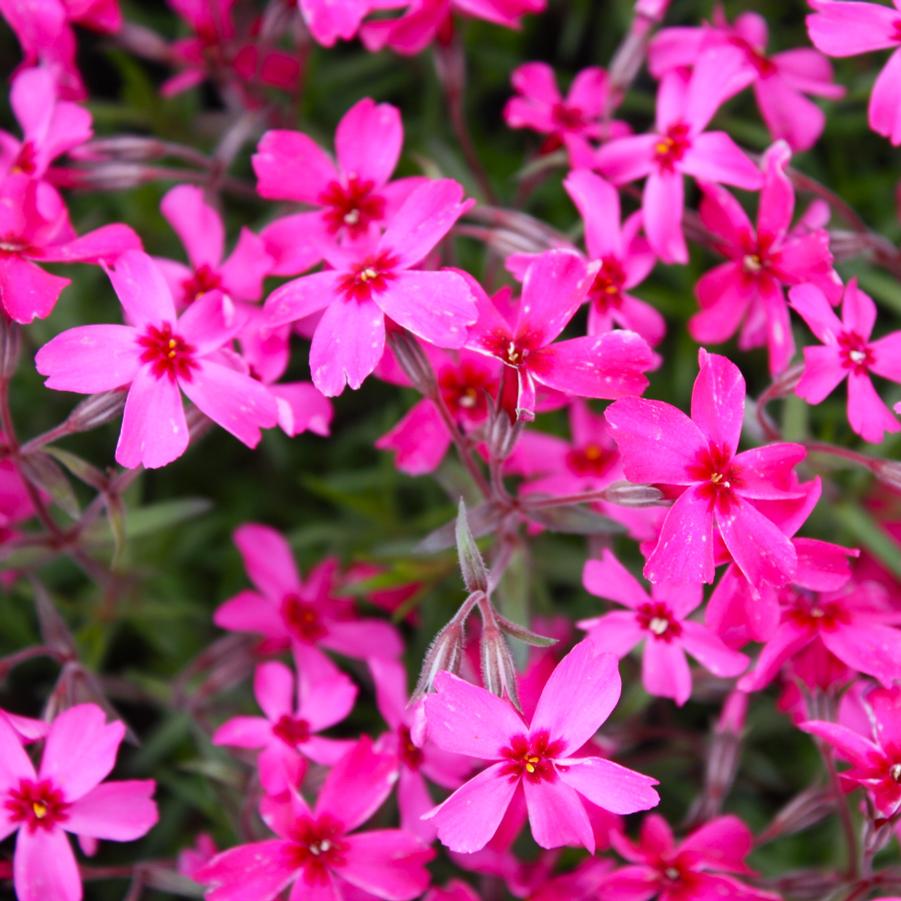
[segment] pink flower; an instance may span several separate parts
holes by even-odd
[[[461,348],[466,340],[466,326],[476,321],[477,311],[468,282],[459,274],[450,270],[430,271],[413,269],[442,239],[470,204],[462,201],[462,187],[451,179],[428,182],[413,192],[392,219],[386,231],[375,244],[344,248],[323,245],[323,252],[333,269],[287,282],[270,295],[265,307],[270,327],[294,321],[325,309],[313,335],[310,359],[313,384],[326,396],[335,396],[343,392],[345,384],[356,390],[375,368],[385,349],[386,316],[418,337],[444,348]]]
[[[759,202],[756,227],[752,226],[740,204],[722,187],[705,184],[700,212],[705,225],[718,238],[717,249],[730,259],[699,278],[696,290],[701,309],[689,322],[690,334],[699,343],[717,343],[727,340],[744,321],[738,345],[742,350],[767,345],[771,375],[776,375],[785,369],[794,354],[795,346],[783,286],[810,282],[834,296],[841,283],[833,270],[828,234],[821,228],[791,227],[795,191],[784,171],[791,157],[787,145],[778,142],[767,150],[762,161],[764,180]]]
[[[589,142],[626,135],[631,131],[624,122],[601,120],[611,108],[607,73],[599,67],[586,68],[577,74],[565,99],[561,97],[552,68],[545,63],[531,62],[518,67],[511,76],[513,86],[519,95],[508,100],[503,113],[505,121],[510,128],[528,128],[549,136],[541,151],[549,152],[562,145],[566,147],[572,167],[592,167],[594,162],[594,150]]]
[[[280,662],[267,662],[257,667],[254,680],[254,694],[265,717],[237,716],[222,724],[213,735],[212,744],[243,748],[261,749],[257,761],[261,784],[267,793],[273,795],[299,787],[306,770],[306,758],[331,767],[349,750],[350,742],[321,737],[316,734],[347,717],[354,705],[358,691],[352,681],[331,664],[317,667],[309,658],[300,667],[296,682],[290,669]]]
[[[70,832],[84,839],[131,841],[144,836],[157,821],[157,808],[151,797],[156,787],[153,780],[102,782],[112,769],[126,729],[121,722],[106,723],[103,711],[94,704],[82,704],[66,710],[50,723],[40,765],[37,772],[16,735],[5,719],[0,717],[0,755],[3,761],[0,785],[2,799],[0,837],[5,838],[18,830],[13,866],[16,895],[22,901],[81,901],[82,888],[76,860],[65,832]]]
[[[340,0],[336,3],[332,0],[298,0],[298,4],[309,31],[317,42],[326,47],[332,47],[338,39],[347,41],[355,36],[363,19],[372,9],[397,7],[404,4],[404,0]]]
[[[234,539],[256,591],[246,590],[223,603],[214,614],[214,622],[222,629],[263,634],[271,651],[293,646],[302,666],[311,657],[323,657],[318,646],[349,656],[363,659],[375,655],[395,657],[401,653],[402,645],[397,632],[388,622],[354,617],[352,601],[336,596],[336,560],[330,559],[314,568],[306,581],[302,582],[288,542],[275,530],[262,525],[246,524],[235,531]]]
[[[0,170],[40,178],[44,177],[52,160],[91,138],[92,134],[91,114],[77,104],[59,100],[56,82],[49,71],[41,68],[23,70],[13,81],[10,93],[10,104],[23,132],[21,142],[12,135],[0,130]]]
[[[615,601],[628,608],[630,612],[615,612],[580,621],[577,625],[586,630],[599,651],[610,652],[620,659],[644,640],[642,677],[645,689],[650,695],[672,698],[680,707],[690,697],[692,686],[691,674],[685,654],[689,653],[714,675],[723,678],[735,677],[747,667],[748,659],[745,655],[729,649],[708,627],[687,618],[704,600],[700,584],[674,585],[654,584],[651,597],[609,550],[604,550],[601,560],[587,560],[583,573],[583,586],[592,594]]]
[[[120,224],[106,225],[80,236],[75,235],[63,201],[51,186],[22,174],[9,174],[0,181],[0,299],[7,316],[25,325],[35,318],[44,318],[51,313],[62,291],[69,283],[69,279],[49,274],[36,263],[113,262],[124,252],[141,249],[140,239],[130,227]]]
[[[519,28],[522,15],[543,11],[547,0],[409,0],[407,10],[398,18],[378,19],[364,24],[361,30],[361,37],[368,50],[377,51],[387,47],[398,53],[408,55],[418,54],[434,40],[446,40],[454,29],[452,13],[478,18],[509,28]]]
[[[186,848],[179,852],[176,863],[176,868],[179,873],[193,880],[199,870],[215,856],[218,850],[214,840],[208,833],[200,833],[197,837],[194,845]]]
[[[815,12],[807,17],[807,28],[811,41],[818,50],[832,57],[846,57],[891,48],[896,48],[875,81],[870,98],[868,113],[870,127],[896,145],[901,144],[901,30],[899,16],[901,5],[895,0],[896,11],[877,3],[847,2],[840,0],[808,0]]]
[[[410,707],[406,689],[406,672],[403,664],[396,660],[372,657],[367,661],[375,683],[376,701],[379,711],[392,731],[379,738],[376,745],[377,750],[393,755],[397,774],[397,801],[402,829],[430,842],[435,836],[434,825],[420,818],[434,806],[425,778],[445,788],[454,789],[460,785],[471,766],[466,758],[444,752],[427,739],[423,742],[417,733],[421,731],[422,704]]]
[[[611,185],[592,172],[581,170],[569,173],[564,182],[564,187],[579,210],[585,225],[585,241],[591,261],[599,261],[599,266],[588,291],[587,299],[589,304],[588,331],[591,335],[608,332],[616,325],[636,332],[652,345],[659,344],[667,329],[663,316],[649,304],[627,292],[644,280],[652,269],[655,261],[647,241],[637,234],[643,220],[640,213],[633,214],[620,226],[620,195]]]
[[[760,172],[724,131],[704,131],[719,106],[744,84],[742,55],[734,48],[713,48],[702,55],[689,78],[679,71],[668,74],[662,79],[658,93],[655,132],[609,141],[598,152],[596,160],[600,172],[617,185],[646,176],[642,207],[645,232],[654,251],[666,263],[687,263],[688,256],[681,225],[684,203],[683,174],[708,182],[724,183],[751,190],[760,187]]]
[[[789,294],[792,307],[798,312],[823,346],[804,348],[804,374],[794,391],[811,404],[820,404],[846,377],[848,381],[847,415],[852,429],[867,442],[880,443],[886,434],[901,431],[901,425],[875,391],[871,379],[871,373],[901,384],[901,330],[877,340],[870,340],[876,320],[876,306],[870,297],[858,288],[856,280],[852,279],[845,289],[842,307],[842,321],[838,319],[820,289],[807,284],[792,288]]]
[[[554,250],[538,256],[526,271],[515,323],[511,324],[483,291],[479,296],[479,316],[477,324],[471,328],[467,345],[470,349],[498,358],[505,366],[500,404],[512,418],[534,418],[536,383],[575,396],[607,399],[642,393],[648,383],[643,373],[657,365],[657,359],[644,340],[634,332],[617,330],[602,335],[576,338],[554,343],[584,301],[594,273],[590,268],[586,278],[585,265],[576,254],[568,251]]]
[[[240,846],[221,853],[195,875],[198,880],[208,885],[207,901],[271,901],[291,885],[293,899],[341,898],[347,883],[385,901],[408,901],[421,895],[429,884],[429,875],[424,865],[435,855],[419,838],[396,828],[354,833],[383,803],[395,782],[392,756],[374,752],[370,739],[364,738],[330,771],[312,810],[298,793],[263,800],[261,807],[262,816],[277,838]]]
[[[642,823],[639,843],[635,844],[623,835],[614,834],[612,838],[616,849],[631,865],[616,870],[601,884],[599,896],[612,901],[633,901],[655,897],[663,901],[691,901],[710,898],[727,898],[733,901],[778,901],[779,896],[752,888],[735,879],[732,874],[747,875],[752,873],[743,860],[752,851],[753,837],[747,826],[734,816],[724,816],[711,820],[692,832],[684,841],[677,845],[669,825],[659,815],[649,815]]]
[[[122,466],[155,468],[168,464],[185,452],[189,439],[182,399],[182,390],[200,410],[250,448],[260,441],[260,430],[276,423],[276,404],[264,386],[221,360],[220,353],[242,326],[232,304],[215,291],[193,304],[177,319],[172,295],[162,274],[148,255],[133,250],[121,256],[107,271],[130,325],[89,325],[70,329],[48,342],[36,355],[36,366],[50,388],[88,394],[129,386],[116,458]]]
[[[184,245],[191,268],[172,260],[158,258],[156,262],[166,278],[178,307],[183,307],[213,290],[220,290],[234,301],[256,301],[261,297],[263,280],[272,267],[272,258],[267,254],[262,239],[246,228],[241,229],[237,245],[229,257],[224,260],[225,231],[221,216],[205,201],[203,191],[195,186],[180,185],[167,192],[161,203],[161,211]]]
[[[715,562],[714,527],[740,570],[754,587],[762,583],[783,584],[793,576],[797,563],[794,547],[780,528],[756,507],[756,502],[800,496],[792,480],[794,467],[807,453],[801,445],[781,443],[737,453],[745,406],[745,382],[738,368],[727,358],[699,350],[699,371],[692,393],[691,418],[667,403],[630,397],[612,404],[605,413],[620,451],[627,479],[636,483],[656,483],[683,488],[663,522],[658,540],[644,567],[644,576],[651,582],[713,582]]]
[[[799,728],[826,741],[840,758],[853,764],[851,769],[840,773],[839,778],[846,792],[861,786],[867,791],[880,815],[886,818],[894,817],[901,806],[901,685],[871,690],[862,700],[869,729],[859,731],[842,724],[813,720],[801,723]]]
[[[533,838],[543,848],[582,844],[593,854],[596,841],[583,799],[614,813],[625,814],[654,807],[660,799],[652,787],[656,780],[599,757],[572,757],[608,717],[619,698],[621,686],[614,656],[599,653],[590,641],[582,641],[562,659],[546,683],[528,725],[508,702],[445,671],[435,679],[436,693],[425,698],[428,737],[440,748],[458,754],[493,761],[489,767],[467,782],[425,817],[436,825],[439,839],[453,851],[468,853],[480,850],[490,841],[518,791],[524,792]]]
[[[423,178],[413,177],[389,181],[399,159],[404,139],[401,117],[397,108],[365,98],[349,109],[339,123],[335,134],[336,162],[304,133],[276,129],[265,133],[252,159],[259,194],[264,198],[298,202],[320,208],[314,212],[303,212],[279,218],[261,232],[268,251],[276,260],[273,275],[296,275],[322,260],[322,244],[346,244],[362,240],[375,240],[413,190],[425,182]]]
[[[650,68],[653,75],[658,78],[678,67],[692,65],[699,56],[709,48],[724,45],[738,48],[743,54],[747,83],[752,84],[756,101],[765,123],[775,139],[784,139],[796,151],[806,150],[814,145],[825,125],[825,114],[805,94],[835,99],[844,97],[844,88],[834,83],[831,65],[822,55],[808,48],[799,48],[767,56],[765,52],[768,39],[766,20],[760,15],[752,12],[743,13],[730,25],[721,10],[717,8],[714,13],[714,26],[666,28],[654,38],[649,49]]]
[[[785,589],[780,596],[782,607],[781,622],[761,651],[754,668],[739,681],[738,686],[743,691],[758,691],[767,686],[778,673],[784,663],[812,644],[823,647],[852,670],[871,675],[887,686],[901,679],[901,631],[893,627],[898,619],[897,613],[885,600],[878,586],[851,582],[840,590],[820,592],[803,589]]]

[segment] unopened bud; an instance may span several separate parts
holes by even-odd
[[[901,462],[881,459],[874,462],[871,467],[871,470],[877,479],[893,488],[901,490]]]
[[[663,493],[657,488],[647,485],[632,484],[624,481],[620,481],[612,484],[604,490],[604,499],[620,506],[637,508],[662,505],[666,502]]]
[[[497,626],[490,624],[485,624],[481,635],[480,650],[482,677],[485,689],[499,697],[506,696],[519,710],[520,706],[517,688],[517,675],[511,651],[506,638]]]
[[[20,326],[0,310],[0,377],[8,379],[13,376],[18,366],[20,347]]]
[[[435,397],[437,390],[437,385],[433,369],[422,347],[415,337],[404,329],[392,328],[388,330],[388,343],[398,363],[415,388],[425,397]]]
[[[101,426],[116,418],[123,409],[126,397],[126,392],[120,390],[116,390],[93,395],[80,402],[73,410],[66,421],[69,429],[73,432],[81,432],[88,431]]]
[[[461,497],[455,529],[457,551],[465,588],[470,592],[486,592],[488,588],[488,572],[480,552],[470,529],[465,503]]]
[[[519,415],[522,411],[517,411],[517,417],[514,422],[506,410],[495,406],[493,399],[489,398],[489,420],[487,439],[488,449],[491,460],[502,461],[509,457],[516,445],[522,432],[526,418]],[[507,377],[506,366],[503,377]],[[515,372],[512,377],[516,378]]]
[[[411,703],[432,690],[435,679],[440,672],[445,671],[458,674],[463,654],[464,632],[463,623],[454,620],[447,624],[436,636],[425,655],[419,678],[411,699]]]
[[[771,389],[771,396],[776,397],[781,397],[786,396],[792,393],[800,381],[804,373],[805,367],[803,363],[799,363],[792,366],[787,369],[776,378]]]

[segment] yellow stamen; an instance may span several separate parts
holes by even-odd
[[[44,818],[48,814],[48,809],[46,805],[40,802],[35,801],[32,806],[34,815],[39,820]]]

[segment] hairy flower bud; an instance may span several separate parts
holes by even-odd
[[[435,397],[437,390],[437,385],[432,367],[421,346],[415,337],[407,331],[399,328],[390,328],[387,333],[388,343],[398,363],[413,385],[424,397]]]
[[[0,377],[8,379],[15,373],[18,364],[20,347],[20,330],[18,324],[0,312]]]
[[[126,395],[124,391],[115,390],[89,396],[77,405],[70,414],[66,422],[69,429],[73,432],[84,432],[100,427],[118,416],[124,407]]]

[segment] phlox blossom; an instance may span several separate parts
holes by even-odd
[[[221,358],[220,353],[240,330],[241,320],[230,301],[215,291],[192,304],[182,316],[177,318],[173,297],[163,275],[148,255],[134,251],[122,255],[107,271],[127,318],[129,325],[90,325],[73,328],[55,337],[37,352],[36,366],[50,388],[88,394],[128,387],[128,392],[115,460],[125,467],[163,467],[185,452],[189,439],[181,391],[207,416],[251,448],[260,441],[260,429],[276,425],[276,403],[265,387]]]
[[[0,716],[0,755],[4,764],[0,776],[0,839],[18,830],[13,865],[13,880],[17,898],[24,901],[81,901],[82,888],[78,865],[66,835],[67,831],[84,839],[130,841],[140,838],[158,821],[157,808],[152,798],[155,788],[154,780],[103,781],[112,770],[126,729],[120,721],[107,724],[104,712],[95,704],[81,704],[58,715],[49,726],[39,768],[35,768],[8,721]]]
[[[615,657],[598,652],[590,641],[581,642],[557,665],[542,691],[530,722],[526,723],[510,703],[445,671],[435,679],[435,693],[425,697],[427,736],[443,750],[492,762],[425,817],[434,823],[439,839],[453,851],[468,853],[480,850],[491,840],[518,791],[524,793],[533,839],[543,848],[580,844],[593,853],[596,841],[583,799],[611,812],[625,814],[654,807],[659,800],[651,778],[597,756],[573,756],[592,737],[619,700],[621,685]]]

